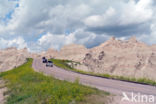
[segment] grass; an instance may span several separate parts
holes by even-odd
[[[28,59],[28,62],[21,66],[14,69],[10,71],[4,72],[0,74],[0,78],[1,78],[7,82],[6,86],[8,89],[8,91],[4,93],[8,95],[10,95],[8,96],[6,104],[71,104],[69,103],[73,104],[77,103],[86,104],[82,102],[89,102],[86,97],[91,95],[93,94],[97,96],[101,96],[101,94],[105,96],[109,94],[107,93],[101,92],[96,89],[84,86],[79,84],[77,80],[73,83],[72,83],[65,81],[61,81],[48,76],[44,76],[43,74],[36,72],[31,68],[32,64],[32,59]],[[91,102],[90,104],[95,104]]]
[[[80,70],[76,69],[71,66],[73,64],[70,65],[67,63],[80,64],[72,61],[66,60],[55,59],[51,59],[55,65],[64,69],[73,71],[83,74],[95,76],[107,78],[112,79],[126,81],[136,83],[144,84],[156,86],[156,82],[152,80],[145,78],[140,78],[138,79],[134,78],[130,78],[121,76],[117,76],[106,74],[99,74],[91,72],[87,72]]]

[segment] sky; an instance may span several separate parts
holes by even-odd
[[[104,42],[113,36],[117,37],[119,39],[127,39],[132,36],[136,36],[138,40],[142,41],[148,44],[156,44],[156,0],[0,0],[0,50],[9,47],[16,47],[20,49],[26,47],[29,51],[36,52],[44,51],[49,48],[53,48],[59,50],[62,46],[74,43],[84,45],[88,48],[91,48],[100,44]]]

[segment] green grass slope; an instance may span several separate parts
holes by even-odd
[[[70,83],[65,81],[61,81],[53,78],[51,77],[45,76],[42,74],[34,71],[31,66],[32,66],[32,59],[28,59],[28,62],[21,66],[10,71],[4,72],[0,74],[0,78],[4,79],[7,82],[6,87],[8,87],[8,91],[4,94],[8,94],[9,96],[6,103],[9,104],[69,104],[69,103],[73,104],[77,103],[86,104],[94,104],[91,100],[89,101],[86,100],[90,98],[88,97],[91,95],[96,95],[98,99],[102,95],[104,99],[107,93],[101,93],[95,89],[81,85],[76,80],[74,83]],[[99,104],[104,104],[100,102],[99,102]]]

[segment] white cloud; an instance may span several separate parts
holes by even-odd
[[[37,43],[31,47],[33,51],[34,46],[35,47],[39,48],[38,49],[38,51],[43,50],[45,50],[49,48],[49,47],[59,50],[61,46],[62,47],[64,45],[65,45],[69,44],[74,43],[75,39],[74,34],[65,35],[63,34],[58,35],[49,33],[48,33],[44,35],[39,39],[38,39]]]
[[[9,12],[15,8],[16,1],[15,3],[15,1],[7,0],[0,0],[0,18],[5,18],[6,14],[8,14],[8,12]]]
[[[149,21],[152,17],[153,13],[151,5],[152,4],[152,0],[140,0],[140,1],[136,3],[134,0],[130,0],[128,3],[124,3],[117,8],[110,7],[106,10],[104,14],[97,15],[93,15],[88,17],[84,20],[84,22],[87,26],[94,27],[110,26],[111,24],[111,26],[120,25],[127,25],[143,23]]]
[[[105,14],[100,15],[96,15],[90,16],[84,20],[85,24],[88,26],[94,27],[101,26],[114,25],[115,24],[113,19],[114,19],[114,14],[115,16],[116,12],[114,8],[111,7],[109,8],[108,9],[105,13]],[[109,21],[112,20],[113,20],[113,21]]]
[[[151,42],[151,43],[155,43],[156,38],[155,36],[156,32],[156,28],[154,28],[156,23],[155,16],[156,8],[153,0],[136,0],[119,0],[116,1],[112,0],[79,0],[75,1],[71,0],[37,0],[39,1],[31,0],[23,0],[15,1],[10,0],[8,1],[0,0],[0,17],[4,17],[9,11],[14,10],[14,14],[13,12],[12,17],[8,22],[6,26],[0,22],[0,37],[1,41],[5,41],[2,47],[6,47],[13,46],[11,44],[16,44],[17,47],[21,47],[18,42],[14,42],[16,37],[20,37],[25,41],[21,44],[27,44],[28,48],[35,51],[44,50],[50,47],[53,47],[57,49],[61,47],[66,44],[74,43],[83,44],[87,46],[87,47],[91,47],[99,44],[105,41],[109,37],[113,35],[119,38],[124,38],[128,37],[132,35],[137,35],[138,38],[144,40],[148,43],[147,39],[142,37],[146,37],[148,36],[152,38],[148,38]],[[18,8],[14,8],[18,1],[19,6]],[[70,35],[65,35],[66,33]],[[12,41],[12,43],[8,42]]]
[[[151,4],[152,4],[152,0],[141,0],[137,3],[134,3],[136,2],[132,0],[130,1],[129,2],[129,3],[124,5],[122,9],[123,10],[121,14],[121,17],[119,17],[120,19],[120,23],[121,25],[134,24],[143,23],[150,20],[152,18],[153,12]]]
[[[43,36],[39,39],[39,44],[41,45],[45,45],[43,44],[53,47],[58,48],[61,46],[59,45],[69,44],[74,42],[74,39],[73,34],[71,34],[67,36],[63,34],[61,35],[56,35],[48,33],[47,34]]]
[[[17,38],[10,40],[6,40],[2,38],[0,38],[0,45],[1,43],[0,48],[2,49],[6,47],[18,47],[20,49],[27,47],[27,44],[26,44],[24,39],[20,37],[17,37]]]
[[[74,32],[69,34],[69,35],[62,34],[58,35],[59,34],[54,34],[48,33],[44,35],[40,38],[38,39],[37,43],[31,43],[29,49],[31,51],[38,51],[38,52],[47,50],[49,47],[52,48],[59,50],[62,46],[75,43],[78,44],[87,45],[85,46],[90,47],[94,46],[96,41],[97,44],[98,42],[97,46],[99,44],[104,41],[108,39],[108,36],[103,34],[104,35],[100,35],[100,36],[93,33],[82,31],[84,30],[78,29],[78,30]]]

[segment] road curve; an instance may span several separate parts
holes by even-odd
[[[77,79],[79,79],[79,82],[84,85],[88,85],[89,86],[94,87],[101,90],[110,92],[111,93],[119,95],[122,95],[122,92],[128,93],[130,94],[131,92],[136,93],[151,95],[152,95],[156,96],[156,88],[155,86],[145,85],[138,84],[134,83],[127,82],[115,80],[103,78],[93,76],[85,75],[62,69],[55,66],[53,67],[46,67],[45,64],[43,64],[41,59],[34,59],[32,66],[33,67],[35,71],[40,72],[47,75],[52,76],[58,79],[62,80],[66,80],[72,82],[73,82]]]

